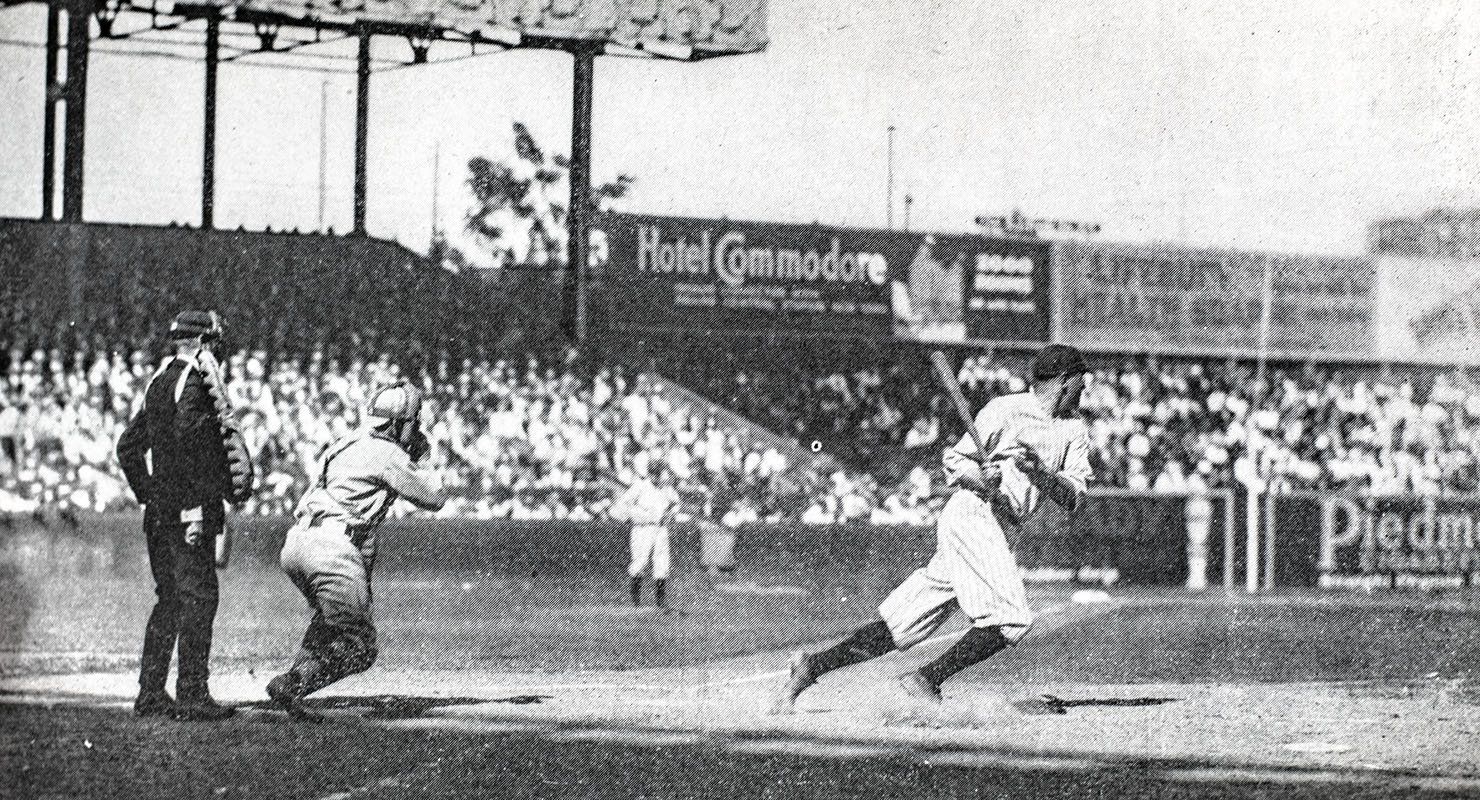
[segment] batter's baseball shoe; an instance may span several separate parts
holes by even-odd
[[[898,682],[905,694],[915,700],[934,705],[942,704],[942,695],[939,687],[933,685],[917,670],[912,670],[898,677]]]
[[[139,717],[162,716],[172,715],[175,709],[174,699],[163,689],[153,690],[141,690],[133,706],[134,714]]]
[[[796,699],[804,691],[816,683],[817,679],[812,671],[809,654],[803,651],[796,651],[791,655],[789,664],[790,672],[788,680],[777,698],[772,713],[783,714],[791,713],[794,709]]]
[[[294,672],[287,672],[277,676],[270,681],[267,687],[267,692],[274,705],[286,712],[292,720],[307,722],[322,722],[324,717],[303,707],[299,694],[302,684],[301,676]]]

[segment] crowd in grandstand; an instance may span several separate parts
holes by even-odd
[[[228,392],[257,464],[260,488],[244,513],[289,514],[326,444],[353,427],[372,386],[407,378],[428,392],[425,420],[432,446],[431,462],[456,498],[442,514],[488,518],[584,520],[604,517],[619,487],[657,460],[699,512],[730,521],[788,520],[928,524],[939,505],[939,451],[960,434],[960,426],[921,365],[897,358],[843,371],[818,370],[805,362],[773,359],[767,369],[713,358],[694,388],[788,438],[820,444],[853,469],[782,453],[690,404],[673,402],[660,379],[610,363],[591,363],[573,351],[540,359],[527,354],[436,360],[405,373],[391,358],[313,345],[296,354],[240,349],[226,358]],[[1083,401],[1098,485],[1173,492],[1227,487],[1256,473],[1275,490],[1348,489],[1381,494],[1439,495],[1480,489],[1480,392],[1458,372],[1417,380],[1310,366],[1271,370],[1261,385],[1248,364],[1190,359],[1139,359],[1097,366]],[[145,350],[109,350],[97,339],[62,348],[7,351],[0,402],[0,513],[124,508],[133,503],[113,459],[113,445],[158,362]],[[1020,362],[1009,353],[966,358],[957,377],[973,404],[1025,388]],[[1257,472],[1246,457],[1251,436],[1258,446]]]
[[[1345,490],[1384,495],[1469,493],[1480,487],[1480,393],[1463,371],[1404,376],[1307,364],[1270,369],[1261,381],[1253,364],[1222,360],[1140,358],[1096,365],[1081,408],[1090,431],[1097,485],[1174,492],[1223,488],[1252,479],[1274,491]],[[730,365],[726,374],[699,376],[714,398],[803,439],[850,435],[868,446],[855,453],[868,471],[881,474],[936,461],[941,446],[963,432],[917,354],[913,370],[891,354],[889,360],[841,371],[818,370],[812,363]],[[964,359],[956,377],[975,408],[997,395],[1025,390],[1023,355],[979,354]],[[1258,464],[1248,458],[1251,440]]]
[[[574,352],[543,361],[532,356],[439,363],[408,375],[388,357],[345,359],[316,347],[304,355],[269,357],[264,351],[239,351],[225,358],[227,392],[257,467],[260,488],[241,510],[245,513],[288,514],[306,486],[326,445],[358,424],[360,411],[374,386],[405,378],[421,386],[428,397],[422,416],[432,448],[428,459],[454,497],[441,514],[487,518],[585,520],[604,516],[622,485],[656,461],[691,501],[692,511],[727,519],[732,524],[779,518],[835,519],[872,516],[879,497],[870,482],[795,460],[668,397],[662,382],[630,373],[620,365],[587,367]],[[49,509],[101,511],[129,506],[132,501],[113,461],[112,448],[156,365],[142,350],[125,355],[82,347],[67,355],[59,350],[9,350],[0,409],[0,512],[23,513]]]

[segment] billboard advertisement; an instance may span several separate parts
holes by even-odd
[[[1480,364],[1480,259],[1405,257],[1385,255],[1375,257],[1378,275],[1375,320],[1376,357],[1383,361],[1471,365]]]
[[[807,332],[869,337],[887,336],[891,333],[890,267],[904,256],[886,237],[822,226],[784,225],[673,217],[607,215],[597,222],[604,239],[604,263],[597,266],[607,297],[610,324],[623,327],[751,332]]]
[[[996,239],[967,235],[895,234],[907,240],[912,253],[905,269],[896,277],[893,292],[896,334],[901,338],[934,343],[964,343],[969,341],[1042,343],[1048,341],[1050,296],[1047,243]]]
[[[1014,552],[1028,583],[1064,582],[1153,585],[1186,585],[1189,570],[1188,547],[1190,521],[1186,496],[1119,490],[1092,489],[1083,509],[1072,518],[1052,504],[1026,522],[1016,533]],[[1222,541],[1228,518],[1225,509],[1231,497],[1218,492],[1210,498],[1214,508],[1204,522],[1207,540],[1214,545]]]
[[[1361,500],[1329,495],[1321,500],[1320,548],[1317,563],[1319,585],[1328,588],[1412,588],[1433,589],[1480,585],[1480,545],[1475,537],[1480,516],[1480,504],[1473,500],[1402,497]]]
[[[1043,243],[1006,241],[973,236],[609,213],[598,221],[597,267],[607,304],[609,324],[627,328],[690,329],[743,333],[820,334],[882,339],[896,337],[926,342],[963,343],[972,340],[1043,342],[1049,334],[1048,248]]]
[[[1375,268],[1370,260],[1184,248],[1166,245],[1107,244],[1065,241],[1054,245],[1053,269],[1059,289],[1056,316],[1059,340],[1093,349],[1111,345],[1118,349],[1170,353],[1190,353],[1248,356],[1259,349],[1265,270],[1270,270],[1272,305],[1269,345],[1271,356],[1296,359],[1371,358],[1374,344]]]
[[[1480,585],[1480,499],[1459,497],[1425,498],[1410,496],[1373,497],[1313,492],[1277,496],[1274,517],[1276,546],[1273,556],[1276,583],[1281,586],[1302,586],[1335,589],[1444,589]]]

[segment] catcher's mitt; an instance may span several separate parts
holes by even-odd
[[[417,429],[412,435],[411,439],[406,446],[406,450],[413,462],[419,462],[430,452],[430,443],[423,431]]]
[[[229,485],[227,489],[227,500],[233,504],[243,503],[253,495],[255,480],[255,470],[241,432],[233,426],[225,426],[223,430],[223,438],[229,475]]]

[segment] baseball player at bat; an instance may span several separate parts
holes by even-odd
[[[791,657],[790,676],[778,700],[777,711],[790,712],[797,697],[827,672],[922,643],[958,608],[971,620],[972,627],[939,658],[899,677],[902,690],[918,699],[939,704],[942,682],[1023,639],[1033,622],[1025,588],[1009,543],[1019,525],[1039,508],[1045,496],[1072,513],[1080,506],[1091,474],[1087,427],[1076,415],[1089,368],[1081,354],[1071,346],[1049,345],[1033,359],[1033,384],[1027,392],[1002,396],[990,401],[977,415],[974,423],[989,454],[982,459],[969,433],[943,454],[948,484],[958,487],[945,506],[937,525],[937,550],[927,565],[911,574],[879,607],[880,617],[832,648],[816,653],[797,652]]]
[[[308,601],[314,613],[292,668],[268,682],[267,692],[272,701],[296,719],[317,719],[302,708],[300,701],[307,695],[341,679],[367,670],[377,658],[376,634],[371,615],[371,576],[376,553],[375,532],[399,497],[425,510],[439,510],[446,499],[434,476],[414,466],[430,449],[418,425],[422,399],[416,389],[400,382],[377,391],[368,402],[365,426],[330,445],[325,451],[315,484],[303,495],[295,511],[296,522],[288,532],[280,557],[280,566]]]

